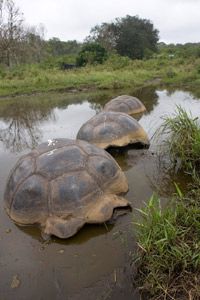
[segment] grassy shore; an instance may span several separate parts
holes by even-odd
[[[193,195],[174,195],[168,207],[162,211],[160,207],[160,200],[155,196],[152,197],[147,205],[141,212],[143,219],[138,226],[138,243],[139,247],[137,259],[135,260],[138,270],[136,281],[142,292],[147,295],[147,299],[163,299],[189,300],[200,299],[200,234],[200,209],[199,194],[194,193]]]
[[[56,67],[48,67],[48,65],[41,64],[35,65],[27,65],[19,66],[7,71],[0,69],[0,96],[39,92],[43,92],[62,89],[70,90],[75,89],[79,90],[88,89],[116,89],[135,88],[154,84],[185,85],[191,84],[189,85],[200,86],[200,58],[189,58],[185,59],[181,58],[176,58],[172,59],[167,57],[163,58],[158,56],[154,58],[146,60],[131,60],[125,57],[113,56],[102,65],[93,66],[65,71],[60,70]]]
[[[162,135],[166,133],[166,139],[162,148],[164,154],[168,153],[173,168],[178,162],[179,171],[189,173],[191,177],[192,181],[187,188],[187,192],[184,196],[177,185],[176,188],[176,194],[172,196],[166,208],[162,209],[160,200],[157,196],[153,195],[144,209],[140,210],[141,216],[141,220],[137,224],[138,252],[134,262],[137,266],[137,270],[136,283],[147,296],[147,299],[162,299],[191,300],[200,299],[200,170],[199,166],[200,128],[197,119],[193,119],[179,106],[174,117],[166,118],[160,132]]]

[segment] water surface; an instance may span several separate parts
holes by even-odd
[[[6,214],[3,208],[3,195],[8,174],[20,156],[27,152],[39,143],[58,137],[75,138],[78,130],[83,123],[100,111],[103,105],[113,97],[123,93],[118,91],[111,92],[72,94],[56,93],[0,99],[0,220],[0,299],[6,300],[13,299],[54,299],[91,300],[105,299],[120,300],[139,299],[138,293],[133,289],[131,281],[130,253],[135,251],[136,243],[134,236],[134,227],[131,223],[135,217],[130,213],[121,217],[112,225],[92,226],[86,226],[73,238],[66,240],[52,239],[51,243],[44,243],[41,238],[39,230],[27,227],[21,228],[13,224]],[[162,174],[158,167],[158,162],[154,152],[154,145],[152,144],[149,150],[128,149],[124,152],[118,151],[111,152],[126,174],[130,188],[126,198],[131,202],[133,207],[141,208],[155,190],[158,189],[163,200],[168,199],[173,187],[170,175]],[[162,117],[174,113],[177,105],[181,105],[194,116],[200,115],[200,102],[192,93],[181,90],[168,91],[164,89],[147,88],[142,90],[134,91],[129,91],[129,94],[136,95],[143,101],[147,108],[147,112],[143,115],[139,121],[151,138],[156,130],[162,122]],[[13,278],[17,278],[17,287],[12,289]]]

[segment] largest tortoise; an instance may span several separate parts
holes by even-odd
[[[14,222],[20,225],[37,224],[41,225],[43,232],[47,235],[53,235],[63,238],[67,238],[73,235],[86,223],[101,223],[110,219],[115,208],[120,207],[125,207],[129,205],[128,201],[116,195],[127,192],[128,186],[125,176],[116,162],[107,152],[95,146],[83,141],[77,141],[66,139],[57,139],[42,144],[19,160],[9,176],[5,192],[5,206],[8,214]]]

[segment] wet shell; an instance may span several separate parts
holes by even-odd
[[[73,235],[86,223],[102,223],[110,219],[115,208],[129,206],[128,201],[117,195],[127,192],[128,186],[125,176],[116,162],[107,152],[83,141],[78,141],[66,139],[57,139],[40,145],[34,150],[20,159],[12,171],[8,179],[4,197],[6,210],[11,219],[19,225],[39,224],[45,234],[57,236],[61,238],[67,238]]]
[[[109,147],[121,147],[126,146],[130,144],[140,143],[142,145],[147,146],[149,145],[149,141],[148,137],[146,133],[142,127],[135,119],[128,115],[124,113],[110,112],[101,112],[92,118],[83,125],[80,129],[77,135],[77,139],[84,140],[96,145],[101,148],[105,149]]]
[[[129,115],[142,113],[147,110],[146,109],[145,107],[139,99],[135,97],[126,95],[121,95],[111,100],[105,105],[104,110],[105,111],[123,112],[129,114]]]

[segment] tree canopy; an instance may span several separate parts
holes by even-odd
[[[111,51],[115,50],[119,54],[123,56],[127,56],[133,59],[142,59],[148,54],[157,50],[157,43],[159,39],[158,34],[158,30],[154,28],[153,24],[150,20],[142,19],[137,16],[133,16],[127,15],[126,17],[120,18],[115,18],[114,22],[108,23],[103,23],[92,28],[89,35],[86,39],[89,42],[96,42],[103,46],[106,50]]]

